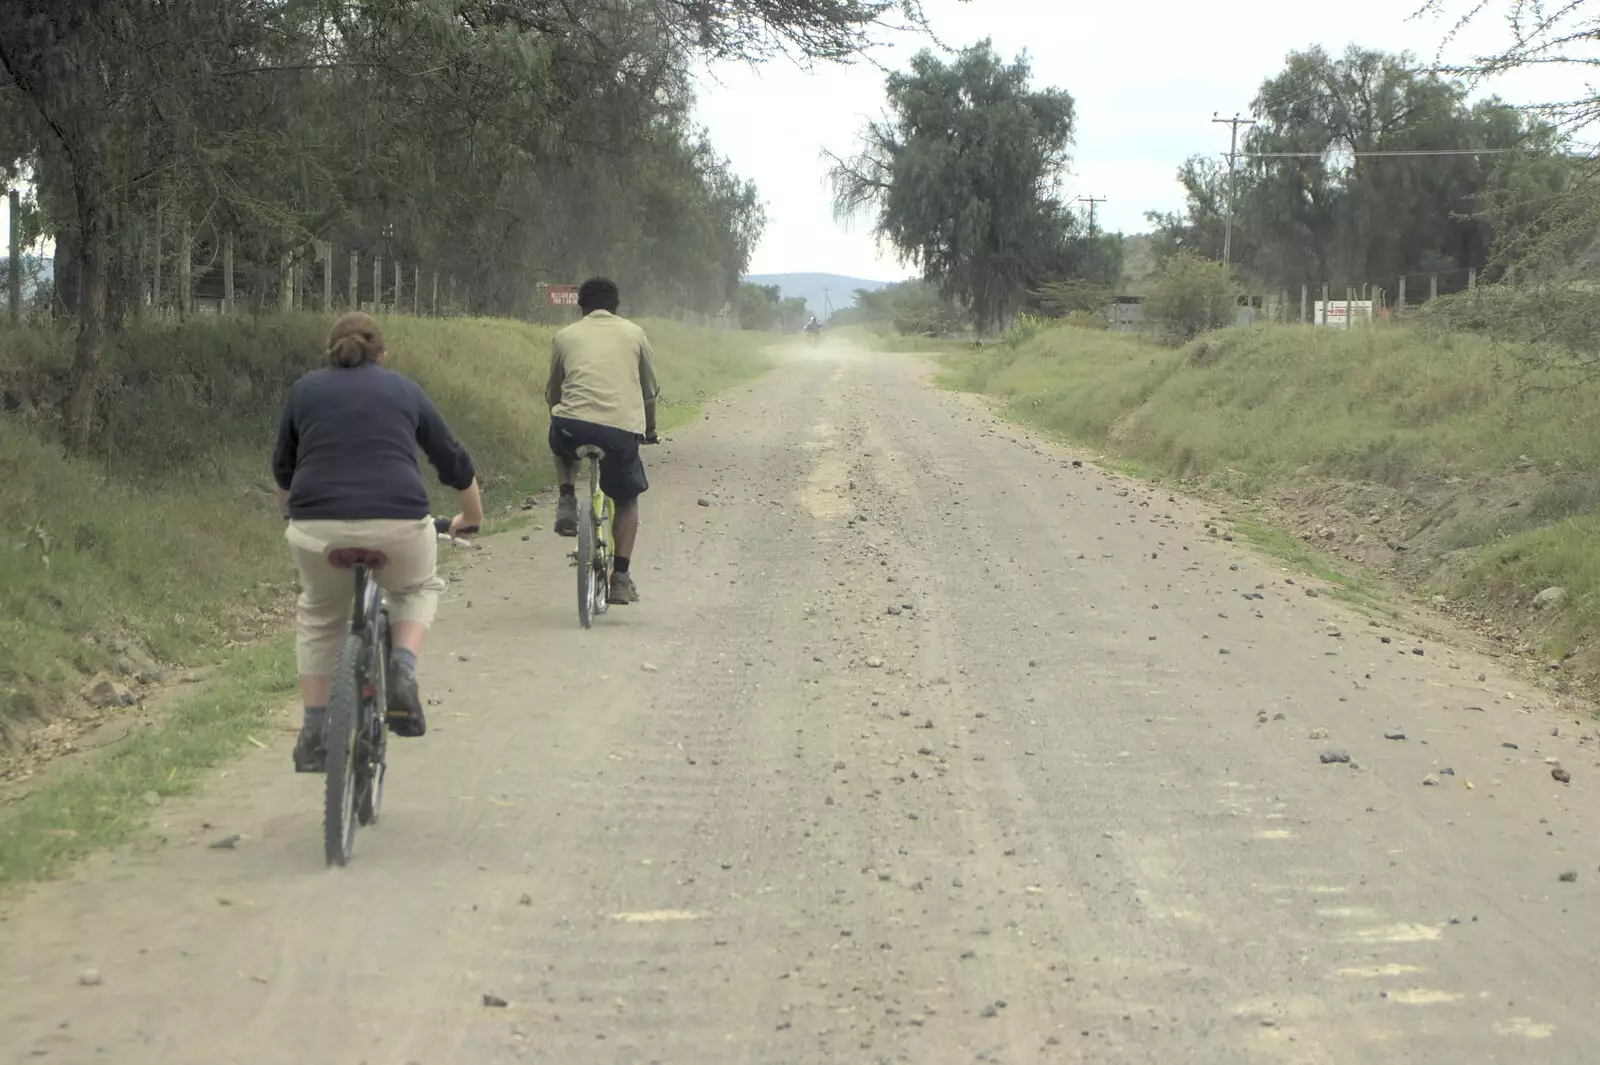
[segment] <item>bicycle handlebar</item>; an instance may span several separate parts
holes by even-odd
[[[452,518],[436,518],[434,523],[437,533],[444,534],[450,534]],[[480,526],[476,525],[463,526],[457,531],[457,535],[464,536],[476,533],[480,530]]]

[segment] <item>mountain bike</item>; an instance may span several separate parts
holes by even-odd
[[[580,624],[586,629],[592,627],[593,619],[609,609],[609,582],[614,550],[612,535],[613,503],[600,487],[600,464],[604,458],[604,450],[591,444],[577,448],[576,454],[582,465],[580,483],[586,480],[589,487],[589,505],[579,508],[577,549],[571,555],[577,570],[577,593]]]
[[[352,857],[356,825],[371,826],[378,821],[386,772],[388,691],[387,682],[392,643],[389,615],[375,575],[388,563],[385,553],[373,548],[349,547],[333,549],[327,557],[333,566],[353,572],[355,596],[349,633],[339,652],[333,677],[327,720],[324,837],[326,864],[344,866]],[[450,519],[435,519],[436,535],[449,535]],[[478,531],[475,525],[458,530],[464,535]]]
[[[588,483],[589,504],[578,508],[577,548],[567,556],[576,568],[579,623],[586,629],[592,627],[594,619],[609,609],[610,578],[614,557],[613,523],[615,514],[614,504],[601,487],[601,464],[606,456],[603,448],[586,444],[575,451],[582,466],[578,481]],[[642,445],[654,445],[660,442],[654,435],[642,438]]]

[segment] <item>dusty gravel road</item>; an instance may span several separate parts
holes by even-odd
[[[288,773],[288,738],[222,773],[202,797],[157,810],[158,839],[100,859],[13,906],[0,926],[0,1059],[131,1065],[912,1062],[1349,1063],[1592,1062],[1600,1058],[1596,730],[1511,677],[1506,663],[1368,620],[1203,526],[1212,510],[1086,465],[924,382],[917,359],[827,347],[790,352],[775,372],[712,403],[704,420],[656,451],[638,574],[644,601],[579,630],[565,543],[540,529],[490,540],[452,590],[423,663],[434,731],[397,747],[383,826],[358,836],[356,863],[337,873],[321,866],[320,782]],[[1356,764],[1320,764],[1330,746],[1346,748]],[[1551,756],[1571,770],[1570,787],[1551,779]],[[206,844],[239,833],[233,851]]]

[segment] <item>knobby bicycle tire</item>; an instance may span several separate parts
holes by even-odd
[[[591,493],[591,499],[578,508],[577,583],[578,606],[580,623],[586,629],[592,626],[595,601],[595,575],[594,560],[596,527]]]
[[[362,638],[352,633],[346,637],[337,659],[329,703],[326,740],[325,843],[326,864],[344,866],[352,856],[356,826],[356,733],[361,724],[362,701],[359,686],[359,666],[365,650]]]
[[[377,619],[378,633],[370,666],[375,693],[370,705],[363,703],[359,726],[368,733],[370,763],[364,776],[358,776],[359,791],[357,813],[360,826],[369,827],[377,823],[381,810],[383,786],[386,773],[386,752],[387,734],[384,719],[389,697],[388,667],[392,654],[392,633],[387,606],[380,606]]]

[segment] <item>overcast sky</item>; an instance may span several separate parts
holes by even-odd
[[[924,0],[932,30],[950,47],[970,45],[988,36],[1007,60],[1026,48],[1037,84],[1067,89],[1077,101],[1077,126],[1072,171],[1064,182],[1071,196],[1106,197],[1097,208],[1097,224],[1108,230],[1143,231],[1145,210],[1177,210],[1183,199],[1173,174],[1194,153],[1226,153],[1229,129],[1211,122],[1213,114],[1245,113],[1261,82],[1281,71],[1287,53],[1317,44],[1339,53],[1350,43],[1391,51],[1409,50],[1432,62],[1450,25],[1436,17],[1404,18],[1422,0],[1345,0],[1343,4],[1300,7],[1277,0],[1232,0],[1215,6],[1178,0],[1126,0],[1113,4],[1068,4],[1058,0]],[[820,271],[878,280],[902,279],[912,272],[876,249],[863,224],[848,233],[833,222],[821,149],[849,153],[863,121],[882,112],[884,73],[868,65],[822,68],[811,74],[781,60],[758,69],[726,64],[701,81],[699,113],[715,144],[742,176],[754,179],[768,207],[768,226],[750,267],[752,273]],[[1548,98],[1579,79],[1565,72],[1517,75],[1493,87],[1514,103]],[[1445,56],[1450,58],[1503,41],[1502,0],[1490,0],[1491,10]],[[879,53],[880,63],[897,70],[927,41],[906,35]]]
[[[1107,230],[1142,231],[1145,210],[1176,210],[1183,201],[1173,173],[1193,153],[1225,153],[1229,130],[1211,122],[1214,113],[1246,112],[1260,82],[1280,71],[1286,54],[1318,43],[1337,53],[1351,43],[1392,51],[1410,50],[1429,62],[1437,55],[1450,23],[1437,17],[1405,18],[1423,0],[1347,0],[1339,6],[1298,7],[1280,0],[1231,0],[1216,6],[1179,0],[1125,0],[1111,5],[1069,4],[1054,0],[923,0],[933,31],[950,47],[965,47],[989,35],[1007,60],[1026,47],[1037,84],[1067,89],[1077,101],[1077,127],[1072,170],[1065,183],[1070,195],[1104,197],[1096,222]],[[850,233],[833,222],[821,151],[851,152],[861,123],[882,111],[884,73],[868,64],[823,67],[810,74],[781,59],[756,70],[744,65],[719,65],[700,79],[699,117],[739,173],[755,181],[768,207],[768,228],[750,266],[753,273],[820,271],[885,281],[909,276],[910,271],[876,249],[863,222]],[[1514,103],[1577,94],[1579,78],[1566,70],[1517,74],[1492,87]],[[1491,10],[1444,55],[1452,59],[1505,42],[1501,13],[1510,0],[1488,0]],[[890,39],[876,57],[889,68],[901,68],[927,39],[903,34]],[[7,204],[0,196],[0,243],[3,239]],[[1446,0],[1456,11],[1470,0]]]

